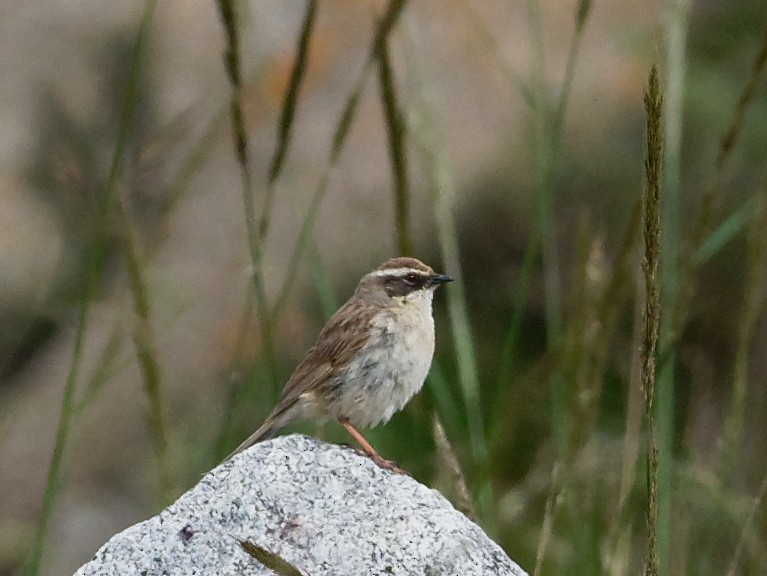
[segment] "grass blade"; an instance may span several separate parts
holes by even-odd
[[[492,53],[499,66],[501,72],[508,83],[513,90],[519,92],[527,106],[532,109],[535,105],[535,97],[532,91],[525,81],[514,69],[504,56],[499,44],[488,29],[487,25],[482,19],[476,10],[475,5],[471,0],[461,0],[458,5],[459,9],[463,11],[473,31],[477,35],[488,51]]]
[[[716,160],[716,166],[718,170],[721,170],[725,162],[729,157],[742,130],[744,124],[745,114],[753,98],[761,76],[767,63],[767,29],[765,33],[761,47],[755,58],[752,68],[751,74],[742,93],[737,106],[735,116],[730,127],[723,137],[720,146],[720,150]]]
[[[148,408],[146,418],[159,468],[161,503],[170,503],[173,488],[168,451],[168,436],[162,403],[162,380],[156,345],[155,333],[151,318],[151,309],[144,274],[144,263],[127,199],[121,197],[117,203],[117,214],[122,231],[123,249],[134,303],[135,321],[133,329],[133,340],[144,381],[144,392],[148,401]]]
[[[752,220],[757,207],[754,198],[748,200],[738,209],[723,221],[708,237],[700,246],[694,256],[694,265],[698,267],[705,263],[714,256],[732,240],[745,229]]]
[[[748,262],[743,302],[738,325],[736,350],[732,378],[733,390],[729,408],[725,420],[725,432],[722,464],[725,475],[730,469],[741,437],[748,379],[748,369],[749,351],[753,342],[762,306],[764,286],[767,275],[767,182],[766,180],[756,200],[756,213],[753,220],[748,240],[747,256]]]
[[[140,71],[157,0],[147,0],[138,34],[117,135],[116,145],[111,162],[107,185],[100,205],[88,261],[87,276],[84,284],[70,366],[65,384],[59,421],[43,499],[41,515],[27,561],[21,569],[26,576],[35,576],[39,573],[50,522],[61,482],[62,466],[71,425],[71,419],[75,409],[74,396],[81,363],[90,305],[94,297],[102,271],[105,251],[105,234],[106,220],[114,202],[118,176],[138,95]]]
[[[469,320],[459,257],[459,248],[452,213],[452,200],[455,194],[455,188],[444,151],[438,146],[434,133],[435,120],[430,117],[432,112],[427,103],[428,98],[423,98],[423,110],[420,116],[420,120],[413,131],[423,152],[433,200],[439,242],[445,268],[456,281],[446,293],[448,310],[453,338],[453,342],[469,430],[469,440],[475,465],[482,465],[486,459],[487,451],[481,407],[478,370]]]
[[[729,566],[726,576],[735,576],[739,573],[738,568],[746,544],[747,536],[753,525],[755,518],[760,510],[767,495],[767,475],[765,475],[758,492],[754,499],[748,516],[741,531],[740,537]]]
[[[292,564],[277,554],[269,551],[251,541],[241,539],[237,539],[242,549],[249,555],[280,576],[303,576],[303,574]]]
[[[251,172],[248,157],[248,139],[242,107],[242,86],[239,53],[239,36],[233,0],[217,0],[218,8],[226,32],[227,44],[224,60],[231,88],[230,111],[237,158],[241,174],[245,217],[252,270],[252,279],[261,328],[262,342],[268,387],[276,394],[276,368],[272,336],[271,321],[263,280],[261,263],[262,249],[259,230],[261,226],[257,224]]]
[[[696,288],[696,277],[700,267],[717,242],[721,240],[718,236],[726,225],[733,225],[732,221],[726,221],[712,234],[714,223],[719,214],[722,172],[731,155],[740,134],[745,124],[744,119],[747,111],[754,101],[753,97],[767,63],[767,29],[762,44],[753,64],[751,74],[740,97],[735,116],[722,139],[716,163],[716,171],[710,183],[703,191],[699,215],[689,243],[687,258],[680,279],[679,290],[680,294],[676,301],[676,306],[673,310],[672,329],[672,337],[677,338],[686,323],[689,310],[689,303],[692,299]]]
[[[278,132],[278,144],[270,165],[268,181],[270,190],[279,177],[283,167],[290,140],[291,131],[297,105],[300,88],[306,73],[310,40],[312,35],[318,9],[319,0],[308,0],[306,11],[296,53],[296,58],[280,116]],[[268,225],[268,219],[264,220],[263,215],[269,215],[271,204],[271,194],[267,193],[261,222],[260,231],[262,237],[266,235],[266,229],[261,230],[261,226]]]
[[[277,300],[272,309],[271,316],[272,322],[276,322],[287,301],[297,274],[298,267],[312,234],[312,230],[317,212],[325,194],[331,174],[339,159],[355,116],[361,96],[366,84],[371,69],[378,57],[383,41],[395,26],[408,0],[390,0],[386,10],[380,20],[365,63],[357,78],[354,86],[347,98],[343,111],[335,128],[328,159],[325,168],[312,197],[311,201],[303,220],[294,249],[288,262],[286,275],[280,287]]]
[[[379,83],[388,135],[389,151],[392,169],[395,211],[395,224],[398,253],[402,256],[409,256],[413,254],[412,242],[409,230],[409,190],[407,174],[407,161],[405,135],[405,125],[399,108],[394,79],[389,54],[388,42],[384,42],[378,56]]]

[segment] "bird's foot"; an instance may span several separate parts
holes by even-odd
[[[339,421],[347,430],[360,446],[362,450],[362,452],[372,459],[379,467],[397,473],[406,473],[401,469],[400,469],[396,462],[385,459],[378,454],[377,452],[364,438],[348,420],[340,418]]]
[[[375,453],[376,454],[366,454],[381,468],[399,474],[406,474],[406,472],[399,467],[398,463],[392,460],[388,460],[383,458],[379,454]]]

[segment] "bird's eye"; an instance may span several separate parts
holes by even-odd
[[[407,283],[412,285],[416,283],[418,279],[418,275],[413,273],[408,273],[404,278]]]

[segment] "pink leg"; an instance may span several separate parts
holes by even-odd
[[[339,418],[339,422],[343,425],[350,434],[360,446],[365,454],[369,456],[373,461],[381,467],[396,472],[402,472],[402,470],[392,461],[382,458],[376,451],[364,438],[348,420],[344,418]]]

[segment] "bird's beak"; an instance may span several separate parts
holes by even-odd
[[[437,286],[441,284],[453,281],[455,279],[447,275],[441,274],[433,274],[430,279],[430,286]]]

